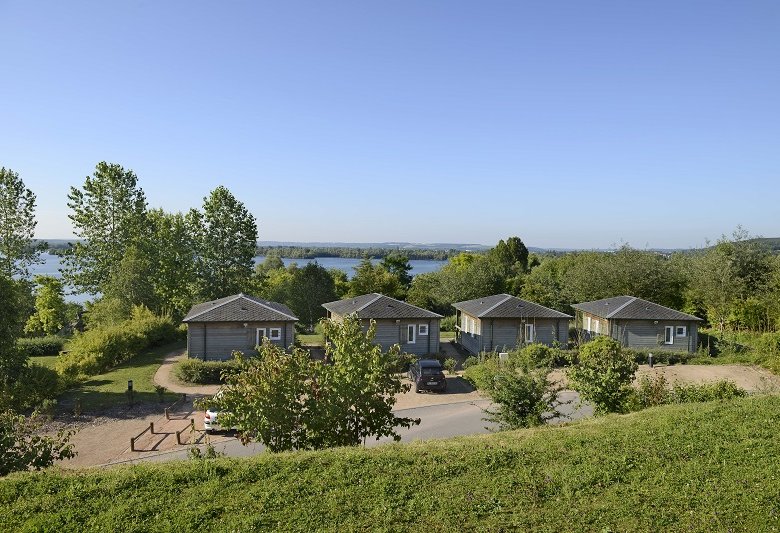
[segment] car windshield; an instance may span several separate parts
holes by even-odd
[[[422,375],[430,376],[434,376],[439,374],[440,373],[440,369],[433,367],[423,367],[422,370]]]

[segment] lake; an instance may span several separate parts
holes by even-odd
[[[327,269],[334,268],[344,271],[350,279],[354,274],[354,268],[359,265],[361,259],[351,258],[320,257],[311,259],[303,259],[281,258],[286,267],[293,262],[301,266],[315,261]],[[61,277],[59,270],[61,265],[59,256],[45,253],[41,255],[42,263],[34,265],[30,268],[32,274],[48,275],[57,277]],[[414,275],[438,271],[448,261],[432,260],[410,260],[411,274]],[[93,298],[93,296],[81,293],[68,294],[65,299],[70,302],[83,303]],[[255,256],[254,264],[265,261],[265,256]],[[376,264],[380,260],[371,260]]]

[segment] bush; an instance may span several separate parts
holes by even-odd
[[[488,392],[493,402],[497,405],[497,409],[485,411],[490,415],[487,420],[497,423],[501,430],[540,426],[547,420],[560,415],[557,409],[559,405],[557,395],[560,389],[558,386],[551,386],[547,380],[545,371],[536,371],[528,373],[518,373],[515,369],[503,368],[496,373],[493,378],[493,386]]]
[[[473,385],[477,390],[488,391],[492,390],[495,384],[495,377],[501,369],[500,361],[496,358],[490,358],[485,360],[481,363],[470,366],[464,372],[463,377]]]
[[[463,370],[465,370],[475,365],[479,364],[479,360],[476,356],[470,356],[465,359],[465,360],[462,365]]]
[[[512,357],[520,367],[527,371],[544,368],[552,368],[556,362],[558,350],[549,347],[539,343],[534,343],[523,347],[512,354]]]
[[[623,352],[628,355],[638,364],[648,364],[648,355],[652,352],[654,364],[684,364],[697,355],[692,353],[661,350],[642,350],[628,349],[624,348]]]
[[[68,351],[60,357],[56,365],[57,371],[66,376],[91,375],[97,374],[130,359],[145,349],[175,340],[181,334],[170,318],[157,316],[143,306],[134,308],[130,319],[111,325],[102,325],[75,335],[67,346]]]
[[[44,405],[47,400],[51,400],[64,390],[63,383],[55,370],[33,363],[22,370],[18,379],[1,392],[2,396],[0,403],[3,408],[10,408],[21,411],[38,408]]]
[[[390,371],[393,373],[404,373],[408,371],[411,364],[417,360],[417,356],[412,354],[404,353],[393,354],[395,353],[388,353],[392,361]]]
[[[773,333],[765,333],[755,341],[755,349],[760,352],[767,355],[774,356],[780,355],[780,332],[775,332]]]
[[[444,331],[451,332],[455,331],[456,321],[456,315],[451,315],[443,318],[440,322],[440,331]]]
[[[455,373],[455,369],[457,365],[457,361],[453,358],[446,358],[443,364],[443,368],[447,370],[449,374],[453,374]]]
[[[637,389],[637,398],[638,404],[634,410],[636,410],[666,404],[668,403],[671,395],[666,378],[661,374],[652,377],[646,376],[642,376],[639,381],[639,385]]]
[[[199,384],[220,384],[225,382],[225,377],[238,371],[239,365],[239,361],[236,359],[225,361],[203,361],[199,359],[186,359],[177,363],[174,367],[173,372],[175,377],[180,381],[184,383]]]
[[[602,414],[612,412],[626,412],[629,407],[627,403],[634,393],[631,384],[638,365],[633,360],[632,356],[623,352],[620,343],[608,336],[599,336],[595,339],[583,345],[579,351],[579,363],[569,368],[567,374],[575,390],[579,392],[583,400],[593,402],[596,414]]]
[[[681,403],[702,402],[718,400],[727,400],[747,396],[747,391],[737,386],[734,382],[726,380],[721,380],[713,383],[693,384],[675,384],[672,389],[671,394],[670,403]]]
[[[47,336],[45,337],[23,338],[17,339],[17,346],[21,353],[28,357],[45,356],[56,355],[63,350],[66,340],[63,336]]]

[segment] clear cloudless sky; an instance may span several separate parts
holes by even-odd
[[[0,165],[14,169],[38,196],[38,237],[67,239],[73,235],[65,198],[71,186],[80,187],[100,160],[118,163],[136,172],[151,206],[179,212],[199,205],[212,188],[225,184],[258,219],[261,240],[366,242],[396,241],[494,244],[498,239],[517,234],[531,246],[601,248],[626,242],[638,248],[699,246],[742,225],[755,235],[780,237],[780,5],[779,1],[422,1],[129,1],[0,1]]]

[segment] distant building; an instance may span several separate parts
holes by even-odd
[[[485,351],[493,351],[510,350],[527,343],[541,343],[549,346],[556,342],[566,346],[568,342],[568,329],[571,316],[553,309],[506,294],[500,294],[454,303],[456,311],[456,341],[473,355]]]
[[[354,314],[361,319],[364,329],[368,329],[371,320],[376,321],[376,332],[375,341],[385,352],[394,344],[399,344],[402,352],[418,355],[427,355],[439,352],[441,315],[378,293],[372,293],[323,304],[328,313],[328,318],[337,321],[343,320],[346,316]]]
[[[572,306],[576,311],[576,325],[587,339],[597,335],[608,335],[617,340],[625,347],[644,350],[668,350],[693,352],[697,349],[698,339],[698,325],[703,319],[645,300],[630,296],[620,296],[600,300],[576,304]]]
[[[182,321],[187,324],[187,345],[188,357],[206,360],[225,360],[230,358],[233,351],[237,350],[249,354],[261,343],[263,338],[268,338],[272,343],[284,348],[290,347],[294,342],[295,324],[298,320],[287,306],[240,293],[235,295],[194,305]]]

